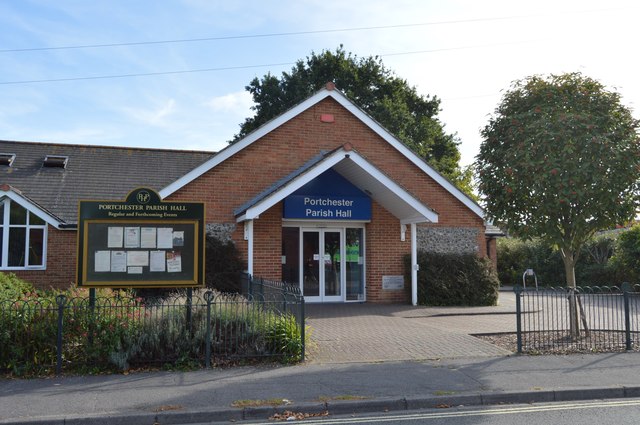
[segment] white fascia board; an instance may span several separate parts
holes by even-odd
[[[349,152],[351,160],[391,191],[397,195],[431,223],[438,223],[438,214],[426,207],[403,188],[392,180],[387,176],[359,155],[353,152]],[[411,220],[401,223],[406,224],[413,222],[424,222],[424,219],[416,217],[415,220]]]
[[[333,90],[329,95],[353,114],[381,137],[395,148],[456,198],[480,217],[484,219],[484,210],[447,179],[437,172],[403,143],[397,139],[343,95]]]
[[[273,193],[252,207],[248,208],[242,216],[238,217],[237,221],[240,222],[246,220],[256,219],[264,212],[306,184],[310,182],[324,172],[331,168],[345,158],[346,153],[342,150],[340,150],[328,157],[316,166],[307,171],[283,187]]]
[[[224,161],[259,139],[282,125],[301,113],[330,95],[333,92],[323,89],[311,97],[274,119],[265,124],[239,141],[227,147],[216,154],[209,160],[194,169],[185,175],[159,191],[159,195],[163,199],[167,197]]]
[[[411,217],[413,218],[404,219],[400,220],[400,224],[416,224],[425,223],[425,221],[423,217]],[[432,221],[432,223],[438,223],[437,219],[437,215],[436,217],[436,221]]]
[[[57,219],[41,208],[32,202],[28,200],[19,194],[11,190],[7,191],[0,190],[0,200],[7,197],[38,217],[47,223],[59,229],[62,223]]]

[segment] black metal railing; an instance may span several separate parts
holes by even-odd
[[[518,285],[514,289],[516,296],[517,348],[519,353],[595,352],[640,349],[640,285],[632,286],[626,283],[621,286],[599,286],[568,288],[564,287],[551,287],[536,289],[524,289]]]
[[[285,361],[303,360],[305,355],[304,297],[284,286],[276,290],[262,281],[247,277],[254,291],[247,294],[225,294],[212,291],[190,291],[160,298],[138,298],[129,296],[91,297],[31,297],[18,300],[0,301],[0,370],[23,374],[61,373],[99,365],[124,370],[133,367],[174,364],[199,364],[208,368],[213,364],[241,358],[268,357]]]

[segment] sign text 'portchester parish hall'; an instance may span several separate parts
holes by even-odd
[[[365,221],[371,219],[371,198],[365,193],[333,169],[329,169],[285,198],[284,200],[283,217],[287,219],[343,220],[356,220]]]
[[[371,220],[371,203],[370,198],[364,197],[342,196],[344,197],[309,195],[291,195],[285,199],[284,208],[284,218],[311,219],[359,220]]]
[[[114,218],[130,217],[151,218],[177,218],[180,213],[187,211],[187,205],[141,205],[121,204],[107,203],[99,203],[97,206],[98,211],[106,212],[107,217]]]

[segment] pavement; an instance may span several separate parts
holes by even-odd
[[[402,306],[355,306],[350,310],[331,306],[327,310],[314,305],[310,310],[310,322],[314,329],[314,347],[305,363],[291,366],[273,365],[244,366],[187,372],[152,372],[97,376],[77,376],[22,380],[0,380],[0,424],[106,424],[110,425],[228,423],[246,420],[266,420],[277,412],[326,413],[330,415],[409,410],[440,407],[616,398],[640,397],[640,352],[542,356],[520,356],[501,349],[497,352],[472,347],[482,342],[470,334],[513,326],[508,294],[501,294],[501,305],[492,308],[456,309],[417,308]],[[392,348],[384,347],[371,354],[357,351],[376,345],[397,344],[394,359]],[[414,329],[413,337],[422,342],[404,341],[411,336],[403,327]],[[357,338],[364,328],[378,330]],[[425,344],[429,350],[420,357],[416,354]],[[335,327],[335,334],[327,333],[332,320]],[[336,344],[345,349],[347,354],[333,348]]]

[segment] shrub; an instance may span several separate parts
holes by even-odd
[[[302,354],[303,344],[300,328],[294,315],[289,314],[278,316],[268,322],[266,332],[266,338],[268,350],[272,352],[282,354],[285,362],[295,361],[299,360]],[[307,332],[305,339],[310,338]]]
[[[490,260],[480,258],[473,254],[448,254],[428,253],[420,251],[418,255],[418,262],[420,269],[418,276],[418,303],[422,305],[441,306],[485,306],[497,304],[499,283],[496,273]],[[410,274],[410,258],[408,255],[405,260],[407,274]]]
[[[540,285],[544,285],[553,286],[562,285],[564,281],[564,268],[562,260],[558,252],[545,244],[539,240],[525,241],[514,238],[501,238],[497,240],[497,267],[500,284],[505,286],[522,285],[522,277],[525,270],[530,268],[534,270]]]
[[[611,261],[615,253],[618,249],[618,233],[614,232],[610,232],[596,236],[585,243],[579,257],[579,261],[576,267],[576,280],[578,285],[585,286],[593,286],[604,285],[608,286],[620,284],[623,280],[623,269],[618,266],[615,261]]]
[[[232,240],[224,242],[211,235],[207,235],[206,239],[205,264],[206,275],[205,279],[207,287],[223,292],[242,293],[241,283],[242,272],[245,268],[239,252]]]
[[[640,282],[640,225],[635,225],[628,230],[620,233],[617,240],[617,244],[615,252],[611,260],[612,266],[617,270],[620,281],[626,281],[635,283]]]
[[[45,375],[51,372],[56,362],[57,308],[56,295],[64,295],[66,299],[63,312],[63,360],[65,370],[82,370],[87,367],[101,371],[126,370],[133,365],[170,364],[174,367],[193,366],[205,361],[204,356],[207,339],[207,306],[203,290],[194,292],[190,307],[184,292],[155,300],[132,297],[130,293],[122,291],[99,290],[93,306],[89,305],[88,291],[75,289],[60,293],[31,294],[18,300],[0,301],[0,370],[9,371],[18,376],[31,375]],[[282,315],[257,302],[251,302],[239,295],[214,293],[211,312],[210,335],[213,354],[227,358],[275,355],[285,362],[299,361],[302,348],[299,328],[293,315]]]
[[[34,292],[34,287],[29,283],[19,278],[14,273],[6,273],[0,272],[0,300],[16,300],[22,298],[23,296]]]
[[[526,241],[515,238],[503,238],[497,240],[498,275],[501,285],[521,285],[523,273],[527,268],[531,268],[535,271],[539,286],[563,286],[565,282],[565,271],[560,253],[540,240],[534,240]],[[599,285],[615,285],[620,283],[623,276],[622,269],[616,262],[611,260],[618,248],[616,233],[607,233],[595,237],[586,242],[579,255],[576,267],[576,281],[580,286]],[[532,284],[530,278],[526,284]]]

